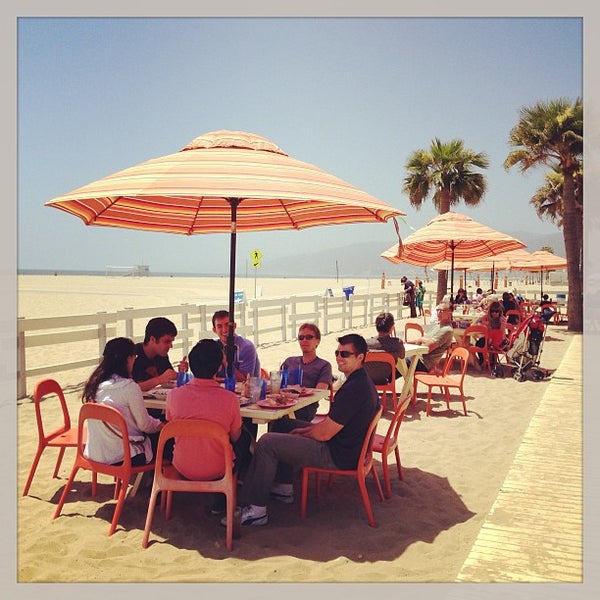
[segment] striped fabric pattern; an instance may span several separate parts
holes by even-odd
[[[267,139],[250,133],[222,130],[199,136],[179,152],[150,160],[108,176],[45,203],[79,217],[87,224],[191,235],[232,231],[230,198],[239,198],[236,231],[300,229],[315,226],[351,223],[385,221],[394,216],[401,216],[406,214],[315,166],[292,158]]]
[[[525,259],[517,261],[512,268],[525,271],[544,271],[556,269],[562,269],[567,268],[567,263],[566,259],[545,250],[539,250],[532,253]]]
[[[494,268],[497,270],[509,270],[520,261],[526,261],[532,254],[523,249],[518,249],[491,256],[473,261],[455,261],[455,270],[461,270],[466,269],[469,271],[482,271]],[[431,267],[435,270],[449,270],[451,267],[450,261],[444,261]]]
[[[470,261],[520,248],[527,246],[515,238],[481,224],[467,216],[450,211],[434,218],[426,225],[405,238],[400,249],[398,244],[394,245],[380,255],[394,264],[405,263],[417,266],[427,266],[446,261],[451,261],[454,255],[454,261]]]

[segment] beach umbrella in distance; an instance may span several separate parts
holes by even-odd
[[[454,269],[464,269],[470,272],[490,270],[491,276],[491,285],[493,288],[494,276],[495,271],[506,270],[512,269],[514,264],[527,260],[532,254],[523,248],[518,249],[491,256],[473,261],[455,261]],[[436,270],[449,270],[451,267],[450,261],[445,261],[435,264],[432,268]]]
[[[543,295],[543,273],[548,271],[567,268],[567,263],[566,259],[545,250],[539,250],[532,253],[528,257],[518,261],[511,267],[516,270],[540,272],[540,286],[541,284],[540,296]]]
[[[453,211],[449,211],[435,217],[423,227],[417,230],[400,242],[384,251],[381,256],[393,263],[405,263],[417,266],[426,266],[448,261],[451,269],[451,298],[453,298],[453,274],[456,261],[472,261],[512,250],[527,247],[524,243],[513,237],[482,224],[467,216]]]
[[[47,206],[58,208],[82,219],[85,224],[189,235],[221,232],[230,234],[229,297],[229,312],[233,322],[236,263],[236,232],[299,229],[315,226],[385,221],[405,213],[313,165],[293,158],[268,139],[249,132],[220,130],[201,135],[177,152],[147,161],[108,176],[46,202]],[[233,374],[233,327],[230,327],[227,346],[227,373]]]

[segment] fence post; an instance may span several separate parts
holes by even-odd
[[[131,317],[125,319],[125,337],[132,339],[134,338],[133,329],[133,320]],[[124,311],[125,310],[133,310],[133,307],[125,307]]]
[[[328,312],[328,297],[326,296],[322,298],[322,303],[323,325],[323,333],[324,335],[329,333],[329,328],[328,330],[329,325]]]
[[[190,309],[182,309],[181,322],[182,329],[186,331],[188,330],[189,323],[189,319],[188,310]],[[189,349],[189,335],[186,333],[182,341],[182,348],[183,356],[187,356]],[[182,306],[185,307],[189,307],[189,303],[183,303]]]
[[[104,321],[98,324],[98,329],[99,351],[99,356],[102,356],[105,347],[107,342],[107,329],[106,322]],[[107,314],[106,310],[95,313],[99,315],[103,314]],[[131,337],[130,335],[126,337]]]
[[[18,331],[17,373],[17,388],[18,398],[26,397],[26,368],[25,335],[25,331]],[[18,321],[25,321],[25,317],[18,317]]]
[[[258,311],[258,307],[254,306],[251,310],[253,327],[253,333],[255,347],[259,345],[259,340]]]
[[[281,306],[281,320],[282,340],[283,342],[287,341],[287,330],[286,323],[287,315],[286,304],[284,301]],[[292,338],[294,335],[294,333],[292,333]],[[295,314],[295,309],[294,312]]]

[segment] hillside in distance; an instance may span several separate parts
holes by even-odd
[[[395,265],[379,256],[392,242],[387,245],[379,241],[358,241],[358,242],[325,250],[292,255],[293,261],[290,256],[271,259],[263,259],[260,276],[279,277],[290,276],[290,265],[294,264],[294,277],[314,277],[333,278],[337,277],[345,279],[349,277],[380,277],[384,271],[387,277],[398,277],[404,275],[410,277],[423,276],[424,268],[405,264]],[[546,246],[552,248],[555,254],[565,257],[564,242],[561,231],[554,234],[534,234],[523,232],[511,232],[512,236],[527,244],[527,251],[532,252]]]

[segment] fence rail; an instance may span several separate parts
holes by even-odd
[[[97,365],[107,340],[118,335],[129,337],[137,342],[142,341],[145,326],[150,317],[165,316],[174,321],[179,331],[173,349],[185,355],[198,339],[215,336],[212,330],[212,313],[222,307],[205,304],[182,304],[173,306],[139,309],[127,308],[113,312],[102,312],[90,314],[41,318],[18,318],[17,387],[18,397],[22,398],[28,395],[28,383],[33,386],[32,378],[53,373]],[[295,338],[299,325],[304,322],[315,322],[324,334],[372,324],[377,314],[384,310],[392,312],[398,320],[408,317],[408,308],[402,306],[402,293],[380,292],[371,294],[353,294],[348,297],[293,296],[273,299],[256,299],[235,304],[236,332],[253,340],[256,346],[287,341]],[[432,294],[427,293],[425,304],[431,305]]]

